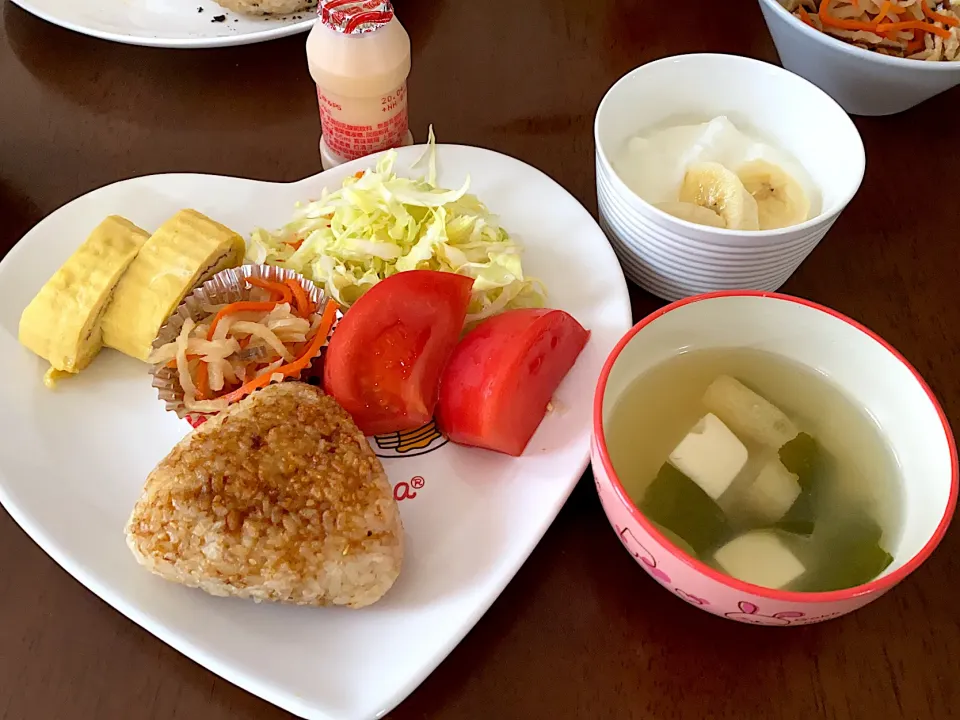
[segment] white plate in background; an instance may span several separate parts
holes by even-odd
[[[210,48],[257,43],[308,31],[316,19],[316,9],[277,18],[248,16],[229,11],[210,0],[10,0],[26,11],[54,24],[84,34],[118,43],[167,48]],[[214,21],[218,16],[224,16],[223,21]]]

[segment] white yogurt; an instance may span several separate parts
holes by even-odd
[[[804,167],[791,155],[740,130],[725,116],[719,116],[706,123],[666,127],[630,139],[622,155],[613,162],[614,169],[629,188],[641,198],[652,204],[677,201],[680,186],[688,168],[697,162],[718,162],[734,172],[746,162],[761,159],[779,166],[800,184],[810,201],[810,218],[819,215],[821,208],[820,193]]]

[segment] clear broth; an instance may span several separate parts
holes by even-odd
[[[830,551],[831,541],[844,531],[846,520],[856,513],[867,513],[882,529],[881,546],[894,556],[901,525],[900,466],[874,418],[846,395],[824,375],[778,355],[754,349],[720,348],[684,352],[635,378],[617,402],[605,423],[606,444],[615,470],[631,499],[637,504],[673,449],[707,411],[701,399],[708,386],[721,374],[734,377],[784,412],[802,431],[811,435],[832,458],[814,509],[815,525],[810,537],[781,534],[788,547],[809,571],[784,590],[813,591],[827,589],[819,586],[816,567]],[[725,498],[737,495],[729,490],[717,501],[739,533],[753,528],[739,522],[737,507]],[[702,552],[699,559],[718,569],[710,552]]]

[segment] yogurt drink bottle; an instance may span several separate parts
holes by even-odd
[[[327,169],[360,157],[413,142],[408,123],[406,82],[411,66],[410,41],[406,32],[395,16],[390,0],[319,0],[319,17],[307,39],[307,57],[310,74],[316,83],[321,123],[320,153],[323,167]]]

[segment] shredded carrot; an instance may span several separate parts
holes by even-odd
[[[218,324],[224,317],[241,312],[254,311],[259,311],[268,312],[274,309],[278,303],[274,302],[262,302],[240,301],[225,306],[217,313],[212,322],[208,332],[208,340],[212,340]]]
[[[303,239],[299,239],[291,242],[286,242],[285,244],[293,248],[295,251],[300,249],[304,241]]]
[[[177,369],[177,364],[176,357],[166,363],[165,367],[172,369]],[[187,360],[190,361],[195,360],[200,358],[200,356],[195,354],[187,354]]]
[[[892,0],[886,0],[881,7],[877,15],[873,21],[878,23],[883,21],[887,17],[890,12],[893,5]],[[896,13],[894,17],[898,17]]]
[[[248,277],[246,280],[249,285],[264,289],[278,296],[273,299],[280,303],[289,303],[293,300],[293,295],[288,285],[284,282],[276,282],[267,280],[260,278]]]
[[[906,10],[898,6],[894,6],[892,0],[885,0],[878,13],[873,19],[874,22],[879,23],[886,21],[888,17],[892,15],[893,23],[900,20],[898,12],[906,12]],[[881,35],[886,39],[893,42],[898,42],[897,32],[889,32]]]
[[[921,51],[925,48],[924,34],[915,30],[913,32],[913,39],[907,43],[905,54],[909,56]]]
[[[920,0],[920,5],[925,16],[933,21],[942,23],[950,27],[956,27],[960,25],[960,21],[955,18],[938,13],[928,6],[926,0]]]
[[[876,32],[876,23],[841,19],[830,14],[830,8],[831,0],[822,0],[819,8],[818,15],[822,23],[826,26],[835,27],[840,29],[857,30],[863,30],[871,32]]]
[[[296,303],[297,311],[302,317],[308,317],[312,312],[312,305],[305,291],[300,283],[292,279],[286,279],[283,284],[291,291],[292,296]]]
[[[822,0],[818,10],[818,16],[824,26],[848,30],[861,30],[881,35],[891,40],[897,40],[892,34],[904,30],[916,30],[937,35],[945,39],[950,37],[950,32],[930,22],[914,20],[889,22],[887,18],[891,15],[898,18],[909,12],[908,8],[893,4],[892,0],[885,0],[876,16],[869,22],[839,18],[831,14],[831,0]],[[927,0],[920,0],[920,4],[927,19],[953,27],[960,26],[960,22],[954,18],[937,13],[927,6]],[[804,19],[805,12],[801,6],[801,20],[809,22],[809,15]],[[908,44],[908,51],[912,44]]]
[[[355,173],[354,176],[356,179],[360,179],[364,175],[364,171],[359,171]]]
[[[799,6],[799,13],[802,21],[809,26],[815,28],[815,26],[811,19],[809,14],[803,6]]]
[[[950,31],[932,24],[919,21],[907,21],[909,22],[881,23],[876,26],[876,31],[882,33],[903,30],[918,30],[935,34],[945,39],[950,38]]]
[[[196,382],[198,400],[206,400],[210,398],[209,368],[207,362],[200,362],[199,364]]]
[[[331,329],[339,307],[335,301],[328,300],[319,325],[315,334],[305,351],[296,359],[271,371],[264,372],[235,390],[221,397],[229,403],[238,401],[256,390],[269,385],[274,374],[280,374],[284,376],[296,376],[307,367],[321,350]]]

